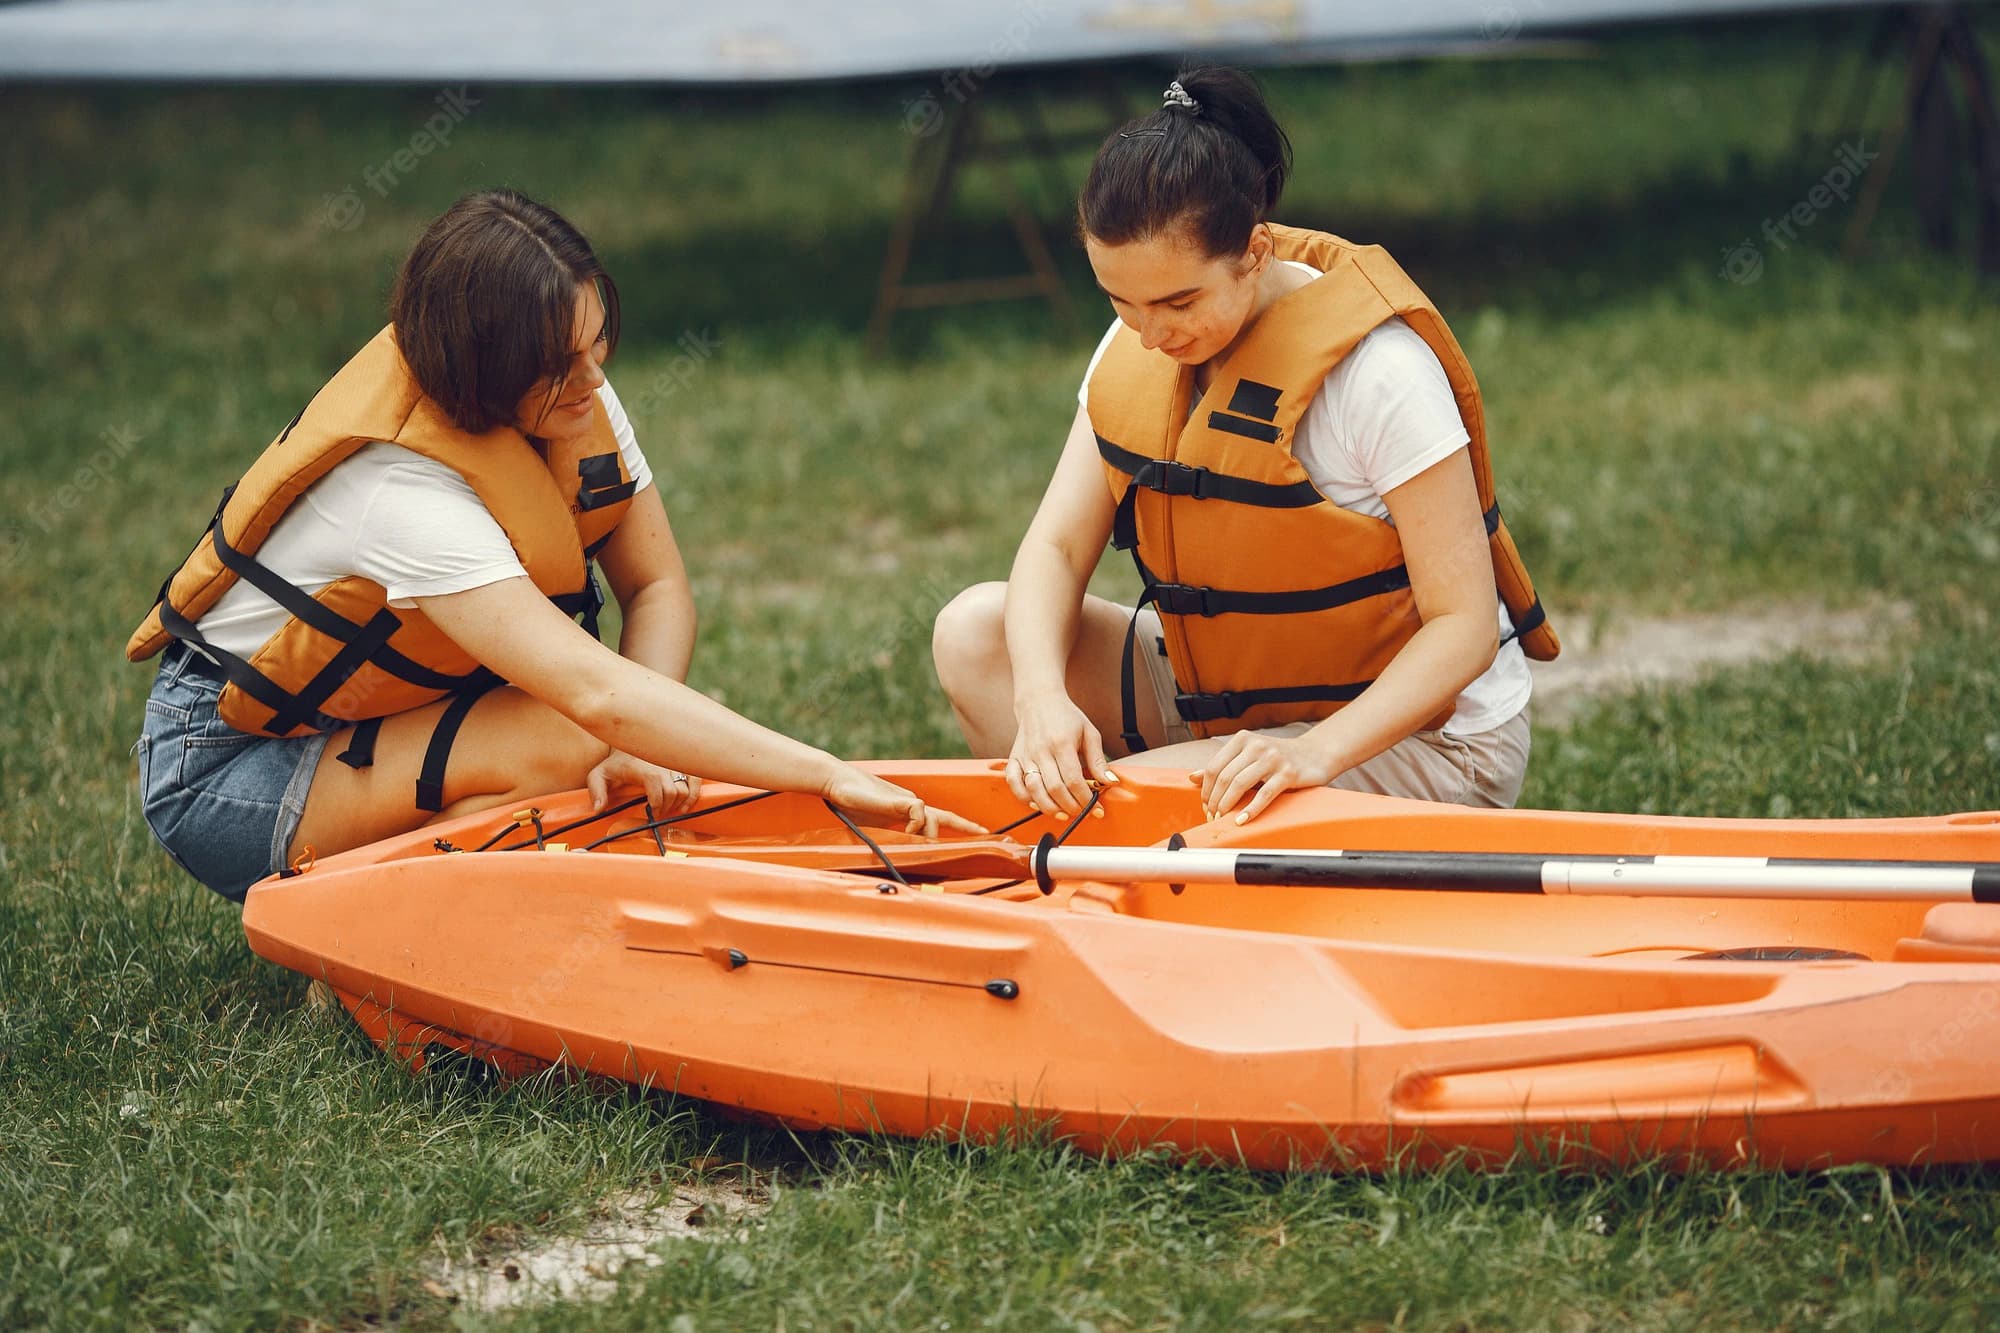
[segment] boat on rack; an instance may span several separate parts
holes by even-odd
[[[250,946],[263,957],[326,982],[374,1040],[413,1061],[459,1050],[515,1073],[556,1065],[652,1086],[798,1127],[988,1138],[1033,1123],[1099,1152],[1154,1150],[1263,1168],[1363,1168],[1532,1152],[1569,1164],[1642,1159],[1783,1168],[2000,1159],[2000,812],[1871,820],[1735,820],[1461,808],[1327,790],[1291,792],[1250,825],[1203,820],[1196,791],[1181,772],[1131,767],[1097,796],[1102,818],[1023,820],[994,763],[908,761],[865,766],[1002,834],[934,842],[849,827],[817,799],[708,784],[694,811],[657,821],[636,801],[593,815],[582,791],[454,821],[332,857],[252,888],[243,917]]]

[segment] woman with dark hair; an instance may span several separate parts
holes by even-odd
[[[402,266],[391,300],[391,323],[332,378],[226,494],[209,528],[127,645],[133,661],[164,652],[137,743],[144,815],[162,846],[194,877],[230,899],[305,853],[327,854],[449,817],[585,784],[601,808],[611,785],[642,787],[657,814],[692,804],[702,776],[819,795],[861,817],[926,834],[976,827],[893,785],[747,720],[684,685],[696,631],[690,584],[647,462],[602,368],[619,341],[618,290],[582,235],[556,212],[509,189],[463,197],[425,231]],[[618,651],[597,643],[598,563],[624,617]]]
[[[1044,813],[1075,813],[1094,782],[1115,782],[1106,755],[1191,768],[1207,811],[1248,820],[1290,787],[1326,785],[1471,805],[1511,806],[1522,785],[1528,752],[1526,656],[1550,658],[1559,650],[1494,501],[1479,390],[1462,352],[1432,303],[1382,249],[1271,222],[1290,167],[1290,144],[1248,75],[1207,67],[1181,73],[1157,109],[1104,141],[1079,199],[1078,226],[1093,269],[1117,316],[1087,368],[1068,442],[1005,583],[971,587],[940,613],[933,643],[938,674],[975,754],[1006,758],[1010,786]],[[1144,582],[1137,608],[1118,606],[1084,592],[1107,541],[1133,554]]]

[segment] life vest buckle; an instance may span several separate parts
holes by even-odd
[[[1213,474],[1209,469],[1170,459],[1154,459],[1147,462],[1134,476],[1134,483],[1168,496],[1188,496],[1198,500],[1209,498],[1215,493],[1205,484]]]
[[[1233,690],[1213,693],[1180,693],[1176,695],[1176,708],[1184,721],[1203,723],[1238,718],[1254,704]]]
[[[1179,616],[1213,617],[1221,612],[1212,599],[1215,589],[1207,586],[1162,583],[1153,585],[1154,602],[1161,612]]]

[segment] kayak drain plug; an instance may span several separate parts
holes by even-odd
[[[984,988],[988,993],[1004,1000],[1013,1000],[1019,995],[1018,983],[1010,979],[1001,978],[988,981]]]
[[[727,952],[729,966],[732,971],[747,965],[750,960],[745,953],[732,947]]]

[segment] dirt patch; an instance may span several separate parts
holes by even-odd
[[[614,1291],[619,1273],[629,1265],[655,1266],[665,1261],[661,1249],[669,1242],[741,1239],[773,1205],[773,1187],[761,1182],[707,1181],[676,1187],[666,1199],[646,1189],[605,1200],[590,1225],[577,1235],[528,1238],[460,1259],[446,1258],[422,1283],[427,1292],[478,1313],[501,1311],[546,1301],[600,1298]]]
[[[1879,656],[1915,614],[1907,603],[1893,602],[1839,610],[1804,604],[1783,604],[1721,612],[1619,620],[1599,629],[1584,621],[1559,625],[1565,644],[1556,662],[1530,664],[1534,679],[1533,716],[1537,724],[1562,726],[1573,720],[1587,705],[1601,698],[1641,688],[1690,681],[1713,669],[1745,665],[1800,653],[1856,662]]]

